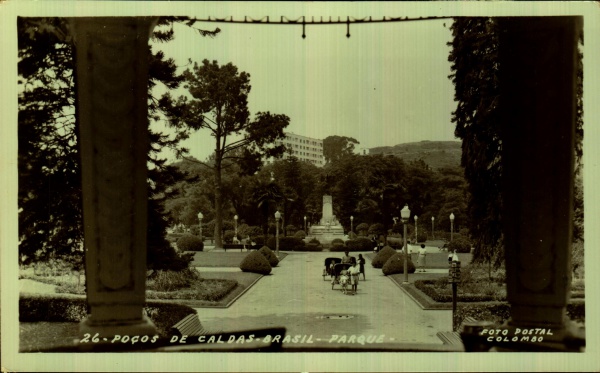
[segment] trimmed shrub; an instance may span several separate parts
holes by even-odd
[[[348,240],[345,242],[346,248],[350,251],[372,251],[373,249],[373,243],[368,238],[362,237],[356,237],[358,238]]]
[[[286,226],[285,229],[286,236],[293,236],[298,230],[299,229],[295,226],[290,224],[291,225]]]
[[[184,251],[203,251],[203,243],[201,239],[197,236],[189,234],[181,236],[177,241],[177,246],[179,250]]]
[[[344,241],[343,240],[339,238],[336,238],[331,241],[331,245],[339,244],[344,245]]]
[[[453,252],[455,249],[457,253],[469,253],[471,248],[471,243],[469,240],[462,236],[457,236],[459,237],[454,236],[452,241],[449,242],[448,246],[448,250]]]
[[[379,252],[372,261],[371,263],[374,268],[382,268],[389,258],[396,254],[395,250],[389,246],[386,246],[381,250]]]
[[[305,245],[304,241],[302,239],[295,237],[283,237],[279,236],[279,249],[287,251],[302,251]],[[276,237],[270,237],[267,241],[266,245],[272,250],[276,250]]]
[[[260,253],[265,256],[265,257],[268,261],[271,267],[275,267],[279,264],[279,260],[273,251],[267,246],[263,246],[257,251]]]
[[[369,225],[365,223],[361,223],[355,228],[357,232],[358,230],[359,235],[363,236],[367,235],[369,229]]]
[[[376,223],[374,224],[373,224],[369,227],[368,232],[370,235],[374,235],[378,236],[383,235],[386,233],[385,227],[380,223]]]
[[[399,236],[389,236],[386,238],[387,242],[387,245],[393,248],[402,248],[403,244],[403,238],[400,234]]]
[[[343,243],[332,243],[329,249],[330,252],[343,252],[347,250],[349,251]]]
[[[314,238],[310,240],[309,243],[314,244],[321,245],[320,241],[315,238]]]
[[[427,241],[428,236],[426,232],[419,232],[418,236],[417,237],[417,243],[423,242]]]
[[[146,284],[147,290],[162,291],[172,291],[190,287],[194,281],[200,279],[200,274],[194,269],[188,268],[181,271],[162,271],[164,270],[154,271],[148,278]]]
[[[87,303],[85,297],[77,297],[54,294],[21,294],[19,300],[19,322],[79,322],[87,316]],[[194,309],[186,305],[162,302],[148,301],[145,305],[144,310],[147,315],[152,321],[157,328],[158,332],[161,337],[166,337],[170,336],[170,330],[172,326],[189,314],[197,314]]]
[[[240,264],[239,268],[244,272],[248,272],[261,274],[266,275],[270,274],[272,268],[265,256],[257,251],[251,251],[245,257]]]
[[[194,225],[190,226],[190,233],[193,235],[199,236],[200,232],[200,226],[198,225]]]
[[[225,243],[233,243],[233,239],[235,235],[235,231],[233,230],[226,230],[223,235],[224,244]]]
[[[404,273],[404,257],[403,253],[396,253],[389,258],[383,266],[382,269],[383,274],[387,276],[387,275],[398,274]],[[409,257],[407,261],[407,267],[408,273],[414,273],[416,269],[414,264]]]
[[[313,243],[309,243],[307,244],[306,244],[303,250],[304,251],[316,252],[317,251],[322,251],[323,247],[319,244]]]
[[[358,236],[355,232],[351,231],[348,234],[348,238],[351,239],[356,239]]]
[[[294,235],[294,237],[304,240],[303,239],[307,238],[306,237],[306,233],[302,230],[298,230]]]

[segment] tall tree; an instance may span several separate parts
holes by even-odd
[[[456,124],[455,135],[463,140],[461,164],[464,168],[470,194],[468,202],[469,228],[474,241],[475,251],[474,260],[498,265],[503,261],[502,244],[502,221],[501,216],[502,200],[499,187],[502,175],[502,163],[501,154],[502,144],[499,134],[499,123],[498,106],[501,101],[498,76],[501,68],[498,56],[499,36],[502,31],[494,18],[455,18],[452,27],[453,41],[447,44],[452,47],[449,57],[452,73],[449,77],[454,84],[457,107],[452,116],[452,122]],[[582,123],[582,80],[583,74],[581,53],[578,67],[576,145],[574,150],[579,168],[582,151],[583,128]]]
[[[335,136],[327,136],[323,141],[323,153],[326,163],[334,162],[340,159],[345,156],[353,154],[355,145],[360,143],[355,139],[350,137],[333,135]]]
[[[242,161],[248,164],[249,160],[258,160],[264,157],[280,156],[286,148],[281,144],[277,145],[275,140],[283,140],[285,136],[283,130],[289,123],[289,119],[286,115],[267,112],[258,112],[253,121],[248,120],[250,116],[247,101],[250,90],[250,74],[240,71],[231,63],[221,66],[215,61],[204,60],[201,64],[195,63],[192,69],[184,71],[185,86],[191,97],[181,95],[175,102],[169,94],[161,99],[161,105],[168,114],[170,125],[186,132],[197,131],[205,128],[215,140],[214,164],[208,165],[214,172],[215,206],[216,221],[214,234],[216,247],[222,247],[221,235],[223,220],[223,195],[222,169],[228,166],[224,163],[227,159]],[[177,156],[186,157],[186,151],[179,151]]]
[[[81,259],[83,238],[80,163],[78,148],[78,124],[75,118],[75,84],[73,70],[74,44],[65,18],[17,18],[18,43],[19,105],[18,121],[19,217],[19,251],[24,262],[43,260],[54,255],[65,256],[75,255]],[[150,131],[151,148],[149,160],[153,167],[149,175],[152,180],[149,186],[151,195],[159,196],[166,182],[171,182],[178,175],[164,165],[164,161],[157,157],[158,150],[165,145],[174,146],[178,141],[155,131]],[[163,53],[150,51],[149,58],[150,75],[149,92],[159,83],[169,88],[176,88],[183,79],[175,74],[176,68],[173,60],[165,58]],[[185,22],[191,26],[195,22],[173,17],[160,19],[153,37],[158,41],[167,42],[175,37],[169,26],[173,22]],[[159,203],[152,202],[149,217],[149,225],[154,227],[161,226],[155,223],[162,219],[162,208]],[[154,233],[165,235],[161,230],[152,230],[149,234],[149,248],[164,244]],[[156,99],[149,94],[149,117],[154,118],[157,114]],[[205,31],[206,35],[216,35],[216,31],[211,32]],[[148,255],[152,259],[158,256]]]

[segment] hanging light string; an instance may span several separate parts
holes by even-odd
[[[352,17],[348,16],[344,19],[338,16],[337,19],[330,16],[325,18],[321,16],[316,19],[314,16],[308,19],[304,15],[295,19],[291,19],[284,16],[280,16],[279,20],[271,20],[269,16],[255,19],[246,15],[241,19],[236,19],[232,16],[223,18],[211,17],[204,19],[194,18],[193,20],[197,22],[227,23],[250,24],[290,25],[302,25],[302,38],[306,37],[305,29],[307,25],[319,25],[346,24],[346,37],[350,38],[350,24],[359,23],[378,23],[397,22],[418,21],[444,19],[450,19],[454,17],[444,16],[416,17],[412,18],[408,17],[391,17],[385,16],[380,19],[375,19],[371,16],[360,18]]]

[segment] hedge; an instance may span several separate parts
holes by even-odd
[[[414,286],[435,301],[445,303],[452,302],[452,296],[448,294],[441,294],[436,291],[432,286],[437,280],[418,280],[414,282]],[[495,300],[494,296],[483,294],[457,294],[457,300],[460,302],[487,302]],[[440,280],[447,281],[445,277]]]
[[[87,315],[87,303],[85,297],[80,297],[66,296],[58,294],[21,294],[19,300],[19,322],[81,322]],[[189,314],[197,314],[193,308],[180,304],[152,301],[147,301],[144,307],[144,311],[157,328],[158,334],[162,337],[168,337],[172,326]]]
[[[294,234],[294,238],[295,237],[299,238],[303,240],[305,237],[306,239],[306,234],[304,230],[299,230]]]
[[[374,247],[373,248],[373,244],[370,239],[363,237],[356,237],[358,238],[347,240],[345,243],[348,250],[349,251],[353,252],[354,251],[372,251]]]
[[[453,240],[448,243],[448,251],[452,251],[456,250],[457,253],[469,253],[471,248],[471,242],[463,236],[458,236],[460,237],[453,237]]]
[[[305,244],[303,240],[297,237],[283,237],[279,236],[279,250],[292,251],[303,251]],[[272,250],[276,250],[276,237],[270,237],[267,241],[266,245]]]
[[[323,249],[323,248],[320,244],[312,243],[307,243],[302,251],[306,251],[313,252],[322,251]]]
[[[330,252],[342,252],[349,251],[346,246],[342,243],[343,244],[337,243],[332,243],[329,249]]]

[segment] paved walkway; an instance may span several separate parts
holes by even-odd
[[[286,326],[289,335],[313,335],[313,339],[329,340],[335,335],[378,335],[385,335],[385,342],[408,342],[441,344],[435,332],[451,329],[451,310],[423,310],[378,269],[374,269],[367,262],[365,266],[366,280],[359,283],[357,296],[343,295],[338,284],[333,291],[329,277],[324,281],[322,274],[325,258],[331,256],[340,256],[342,253],[303,253],[291,252],[273,271],[271,275],[265,276],[228,309],[217,309],[197,308],[198,314],[203,326],[209,329],[228,331],[267,327]]]

